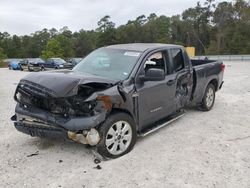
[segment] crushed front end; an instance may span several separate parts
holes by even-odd
[[[105,121],[107,115],[110,111],[112,107],[112,103],[109,97],[98,93],[98,91],[104,91],[112,86],[109,84],[93,83],[77,85],[77,93],[63,97],[57,95],[57,93],[52,90],[30,81],[25,80],[21,80],[16,89],[14,98],[17,102],[15,114],[12,118],[14,121],[15,128],[19,131],[32,136],[45,137],[61,137],[68,138],[77,142],[85,144],[96,145],[100,139],[97,129],[100,124]]]

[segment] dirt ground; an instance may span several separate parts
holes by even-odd
[[[215,107],[209,112],[203,112],[190,109],[184,117],[168,126],[146,137],[139,139],[133,151],[119,159],[104,161],[98,164],[101,169],[93,161],[98,157],[93,149],[88,148],[83,145],[64,140],[43,140],[25,135],[16,131],[10,118],[14,113],[15,104],[13,96],[18,81],[29,72],[11,71],[5,68],[0,69],[0,167],[0,187],[72,187],[76,188],[89,187],[148,187],[193,188],[197,187],[226,188],[250,188],[250,62],[226,62],[225,83],[221,91],[217,93]],[[28,156],[35,153],[39,155]]]

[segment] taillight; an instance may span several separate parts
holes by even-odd
[[[221,66],[221,71],[223,71],[224,73],[225,68],[225,64],[222,63]]]

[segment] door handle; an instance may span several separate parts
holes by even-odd
[[[170,80],[167,82],[167,86],[168,84],[169,86],[174,84],[175,82],[175,80]]]

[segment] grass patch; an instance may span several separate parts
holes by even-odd
[[[1,61],[0,62],[0,68],[3,68],[8,67],[8,64]]]

